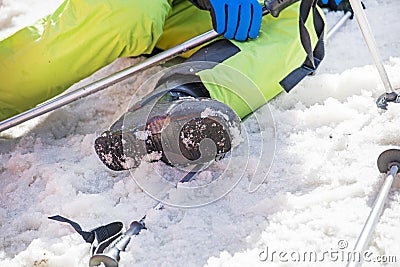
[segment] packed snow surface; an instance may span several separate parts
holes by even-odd
[[[48,216],[59,214],[78,222],[86,230],[115,221],[121,221],[126,225],[147,215],[146,222],[147,229],[132,239],[125,252],[121,252],[120,266],[282,266],[315,266],[314,259],[303,259],[302,255],[319,255],[319,266],[344,266],[341,252],[351,252],[385,176],[380,174],[376,166],[377,156],[386,149],[399,146],[400,104],[391,104],[387,111],[376,109],[375,100],[385,91],[356,22],[352,20],[347,22],[327,44],[326,58],[315,76],[306,78],[291,94],[281,94],[244,123],[248,140],[257,139],[262,131],[265,139],[275,138],[274,144],[270,145],[271,140],[264,140],[264,148],[275,152],[273,163],[259,161],[258,149],[250,146],[250,153],[237,156],[244,164],[229,164],[223,160],[215,166],[214,171],[228,166],[227,174],[244,173],[242,178],[228,194],[209,204],[189,209],[167,207],[161,210],[151,210],[157,202],[135,183],[133,177],[150,178],[154,172],[163,172],[172,176],[177,172],[159,163],[144,163],[136,172],[114,172],[106,168],[95,155],[93,146],[95,138],[108,128],[128,107],[131,97],[142,82],[163,68],[155,67],[97,94],[76,102],[0,135],[0,266],[88,266],[90,244],[86,243],[69,225],[49,220]],[[365,0],[367,14],[393,87],[400,88],[400,3],[396,0]],[[400,183],[398,178],[390,193],[383,213],[373,235],[369,248],[373,256],[397,255],[397,263],[387,263],[387,266],[398,266],[400,262]],[[60,4],[60,0],[47,1],[31,0],[20,1],[0,0],[0,40],[22,27],[51,12]],[[143,59],[119,59],[74,87],[94,81]],[[258,163],[260,168],[255,175],[268,175],[264,183],[254,192],[249,193],[249,183]],[[194,184],[213,180],[213,172],[206,170],[197,177]],[[329,13],[327,17],[328,28],[341,17],[342,13]],[[266,126],[270,111],[275,121],[275,131]],[[380,266],[384,264],[370,261],[364,266]],[[333,253],[330,258],[323,252]],[[386,257],[386,261],[395,259]]]

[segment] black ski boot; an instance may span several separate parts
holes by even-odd
[[[184,166],[196,164],[205,164],[211,161],[223,158],[226,153],[231,150],[233,138],[240,133],[240,120],[234,111],[224,104],[209,97],[208,92],[200,80],[193,82],[193,77],[188,78],[187,75],[174,75],[175,86],[171,87],[171,82],[162,82],[154,93],[147,96],[140,102],[131,108],[103,134],[95,140],[95,150],[102,162],[111,169],[117,171],[138,167],[145,155],[149,161],[161,160],[166,163],[175,166]]]

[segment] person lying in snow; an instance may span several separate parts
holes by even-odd
[[[137,107],[151,105],[143,122],[131,119],[133,124],[123,126],[132,134],[126,135],[121,134],[123,118],[119,120],[106,132],[96,140],[95,148],[102,161],[112,170],[121,170],[138,166],[142,157],[147,153],[160,152],[163,160],[169,163],[182,162],[182,158],[172,160],[165,157],[165,142],[179,138],[178,144],[186,149],[170,147],[173,155],[178,150],[189,162],[200,158],[199,141],[205,138],[211,138],[217,146],[213,158],[222,156],[231,149],[231,128],[240,127],[240,121],[284,90],[289,90],[305,76],[313,72],[322,58],[324,53],[307,65],[305,60],[310,57],[310,51],[305,51],[299,33],[299,18],[300,2],[292,4],[281,12],[278,18],[267,16],[262,17],[262,7],[257,0],[117,0],[65,0],[54,13],[38,21],[35,25],[24,28],[0,42],[0,120],[16,115],[65,91],[68,87],[121,57],[128,57],[150,54],[156,49],[166,50],[213,28],[227,39],[221,38],[187,54],[189,63],[193,62],[194,72],[185,70],[166,74],[158,83],[156,89],[162,88],[163,95],[153,94],[129,110],[132,114],[138,111]],[[310,34],[310,48],[323,45],[315,31],[319,27],[320,34],[324,28],[323,12],[315,7],[309,14],[304,26]],[[181,107],[183,102],[195,107],[191,111],[181,109],[171,121],[170,107]],[[322,0],[322,4],[338,9],[340,0]],[[170,134],[161,142],[160,130],[172,124]],[[206,109],[218,111],[220,115],[203,115]],[[146,138],[136,136],[132,132],[147,132]],[[200,61],[211,63],[204,67],[195,64]],[[186,119],[184,124],[177,123],[183,115]],[[121,148],[126,141],[130,144],[127,148]],[[210,157],[202,157],[206,162]]]

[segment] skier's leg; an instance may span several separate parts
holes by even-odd
[[[0,120],[24,111],[62,92],[74,83],[88,76],[100,68],[110,63],[119,57],[134,56],[151,52],[162,33],[165,20],[171,10],[171,0],[120,0],[116,1],[100,0],[67,0],[52,14],[42,19],[32,26],[26,27],[0,42]]]
[[[225,48],[218,48],[214,43],[198,52],[189,60],[207,60],[221,62],[211,69],[200,71],[198,74],[209,92],[211,97],[228,105],[243,119],[284,90],[279,83],[290,73],[302,65],[307,55],[301,43],[298,24],[299,18],[299,3],[295,3],[281,12],[278,19],[271,16],[264,16],[260,34],[257,39],[246,42],[229,41],[226,45],[225,59],[221,59],[221,55]],[[315,33],[312,14],[311,13],[305,25],[310,33],[312,45],[316,45],[318,39]],[[215,61],[209,54],[218,56]]]
[[[213,105],[204,105],[211,102],[203,102],[198,105],[203,105],[202,111],[207,109],[214,110],[220,109],[232,115],[218,123],[226,130],[232,141],[232,134],[227,127],[230,121],[235,122],[239,121],[237,114],[243,118],[264,104],[283,90],[278,83],[293,70],[302,65],[307,56],[301,44],[298,30],[299,6],[294,5],[281,12],[279,19],[275,19],[270,16],[265,17],[259,39],[246,42],[237,42],[221,40],[212,43],[196,52],[187,62],[186,66],[178,68],[176,73],[169,73],[158,83],[158,87],[164,87],[167,94],[175,90],[182,91],[182,87],[190,95],[211,96]],[[142,157],[147,153],[154,151],[162,152],[163,145],[155,149],[151,138],[143,140],[129,137],[125,140],[120,133],[122,128],[129,128],[127,136],[133,136],[129,132],[143,131],[154,124],[152,120],[161,116],[165,119],[175,115],[168,108],[160,109],[153,103],[150,109],[144,112],[148,114],[157,109],[156,115],[146,116],[132,116],[140,117],[142,121],[126,120],[126,124],[122,127],[123,118],[114,124],[111,130],[96,140],[96,150],[103,162],[112,169],[120,170],[138,166]],[[200,127],[207,117],[196,112],[191,112],[189,108],[186,112],[186,116],[193,118],[197,116],[204,120],[199,123]],[[170,133],[160,131],[160,135],[164,134],[164,140],[179,139],[181,134],[170,135]],[[164,35],[165,40],[175,38],[166,34],[179,32],[179,28],[170,32],[166,31]],[[310,18],[306,25],[310,32],[314,32],[312,18]],[[177,97],[178,102],[170,101],[164,107],[172,107],[180,101],[186,101]],[[232,147],[222,142],[221,151],[226,152]],[[144,147],[138,148],[139,144],[148,142],[152,144],[150,148]],[[172,148],[177,151],[182,147],[181,142],[175,142],[179,147]],[[317,38],[312,34],[312,42],[315,46]],[[152,98],[155,94],[145,97],[145,101]],[[164,119],[158,129],[163,129]],[[187,39],[192,38],[191,34],[187,33]],[[212,132],[211,128],[206,127],[207,131]],[[194,74],[188,69],[195,69]],[[207,61],[200,64],[196,61]],[[190,10],[193,14],[198,11]],[[195,23],[190,26],[196,28]],[[193,82],[185,81],[186,78]],[[197,135],[195,130],[192,135]],[[190,93],[191,89],[196,93]],[[185,77],[183,82],[181,77]],[[188,160],[192,160],[189,156]]]
[[[187,0],[175,0],[173,3],[173,7],[172,11],[168,17],[165,24],[163,33],[159,39],[156,46],[158,49],[167,50],[201,34],[213,29],[209,11],[201,10],[196,7]],[[200,48],[199,47],[184,54],[183,56],[188,57]]]
[[[231,149],[235,132],[240,132],[240,120],[234,112],[226,105],[208,97],[201,82],[192,78],[197,76],[174,75],[174,80],[172,84],[166,83],[160,84],[154,92],[128,110],[111,128],[95,140],[95,149],[99,157],[106,166],[117,171],[138,167],[146,154],[150,155],[149,161],[161,160],[174,166],[184,166],[196,164],[206,164],[213,160],[221,159]]]
[[[295,3],[282,11],[277,19],[269,15],[264,16],[259,37],[254,40],[243,42],[220,40],[212,42],[189,58],[189,61],[203,61],[219,63],[209,69],[197,73],[212,98],[228,105],[242,118],[247,116],[284,90],[279,83],[291,72],[302,65],[307,55],[302,45],[299,30],[299,3]],[[187,39],[194,37],[186,28],[206,30],[212,26],[206,23],[210,21],[208,16],[201,17],[202,21],[186,21],[186,17],[194,17],[200,12],[194,8],[183,8],[174,16],[172,21],[166,20],[166,29],[171,25],[176,26],[172,29],[164,32],[157,46],[165,49],[175,44],[165,40],[174,40],[176,35],[183,36]],[[305,24],[310,34],[313,48],[316,44],[318,39],[315,33],[312,12]],[[318,8],[319,12],[323,18],[323,12]],[[183,28],[178,25],[185,25]]]
[[[209,94],[198,76],[186,72],[179,68],[164,75],[157,83],[156,90],[134,106],[95,141],[95,150],[104,164],[114,170],[122,170],[138,166],[145,155],[156,152],[164,162],[174,165],[181,165],[205,163],[213,159],[218,159],[231,149],[231,143],[232,131],[240,128],[239,119],[229,107],[218,101],[209,98]],[[188,1],[182,0],[175,0],[173,4],[173,9],[166,22],[163,33],[157,44],[157,48],[164,50],[175,46],[187,40],[212,29],[212,26],[209,13],[198,9]],[[204,139],[214,140],[210,147],[205,146],[201,148],[199,144]],[[221,113],[211,116],[204,116],[204,112],[217,109]],[[144,140],[139,138],[139,132],[146,132],[151,133]],[[198,48],[185,54],[187,57],[200,48]],[[162,133],[155,130],[163,128]],[[188,110],[182,108],[190,106]]]

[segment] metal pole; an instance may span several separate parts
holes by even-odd
[[[216,38],[218,35],[213,29],[192,39],[149,58],[140,64],[130,67],[97,81],[68,93],[52,99],[34,108],[10,118],[0,122],[0,132],[20,124],[26,121],[44,114],[87,96],[102,90],[108,87],[126,79],[139,72],[148,68],[159,64],[177,56],[200,45],[212,40]]]
[[[399,169],[399,165],[393,165],[390,169],[389,173],[385,179],[384,183],[379,192],[372,209],[370,213],[359,237],[354,248],[354,252],[360,253],[361,257],[360,256],[360,261],[357,261],[353,258],[348,261],[347,267],[356,267],[361,266],[363,258],[362,257],[363,253],[367,247],[371,239],[372,234],[374,230],[382,212],[389,192],[393,184],[394,178],[397,173]],[[354,256],[354,253],[351,254]]]
[[[374,36],[371,29],[365,13],[360,0],[350,0],[350,3],[353,10],[358,23],[363,35],[374,61],[377,68],[386,91],[386,93],[390,93],[394,92],[381,58],[378,51]]]
[[[12,117],[0,122],[0,132],[8,129],[34,118],[59,108],[87,96],[95,93],[113,85],[130,77],[135,74],[148,68],[159,64],[175,57],[212,40],[219,36],[219,34],[213,30],[211,30],[181,44],[169,49],[149,58],[140,64],[129,67],[121,71],[106,77],[90,84],[54,98],[41,104],[36,107]],[[263,16],[270,13],[268,9],[263,9]]]
[[[328,40],[332,37],[334,33],[336,33],[347,20],[353,15],[351,11],[347,11],[338,21],[328,32],[326,36],[327,41]]]
[[[115,84],[128,78],[135,74],[148,68],[159,64],[175,57],[198,46],[215,39],[218,35],[213,29],[172,48],[162,52],[134,66],[130,67],[85,86],[68,93],[61,95],[41,104],[36,107],[0,122],[0,132],[4,131],[20,124],[34,118],[59,108],[80,99],[95,93]],[[327,39],[331,37],[344,23],[347,19],[351,17],[351,13],[347,12],[331,30],[327,33]],[[264,10],[262,15],[267,15],[270,11]]]

